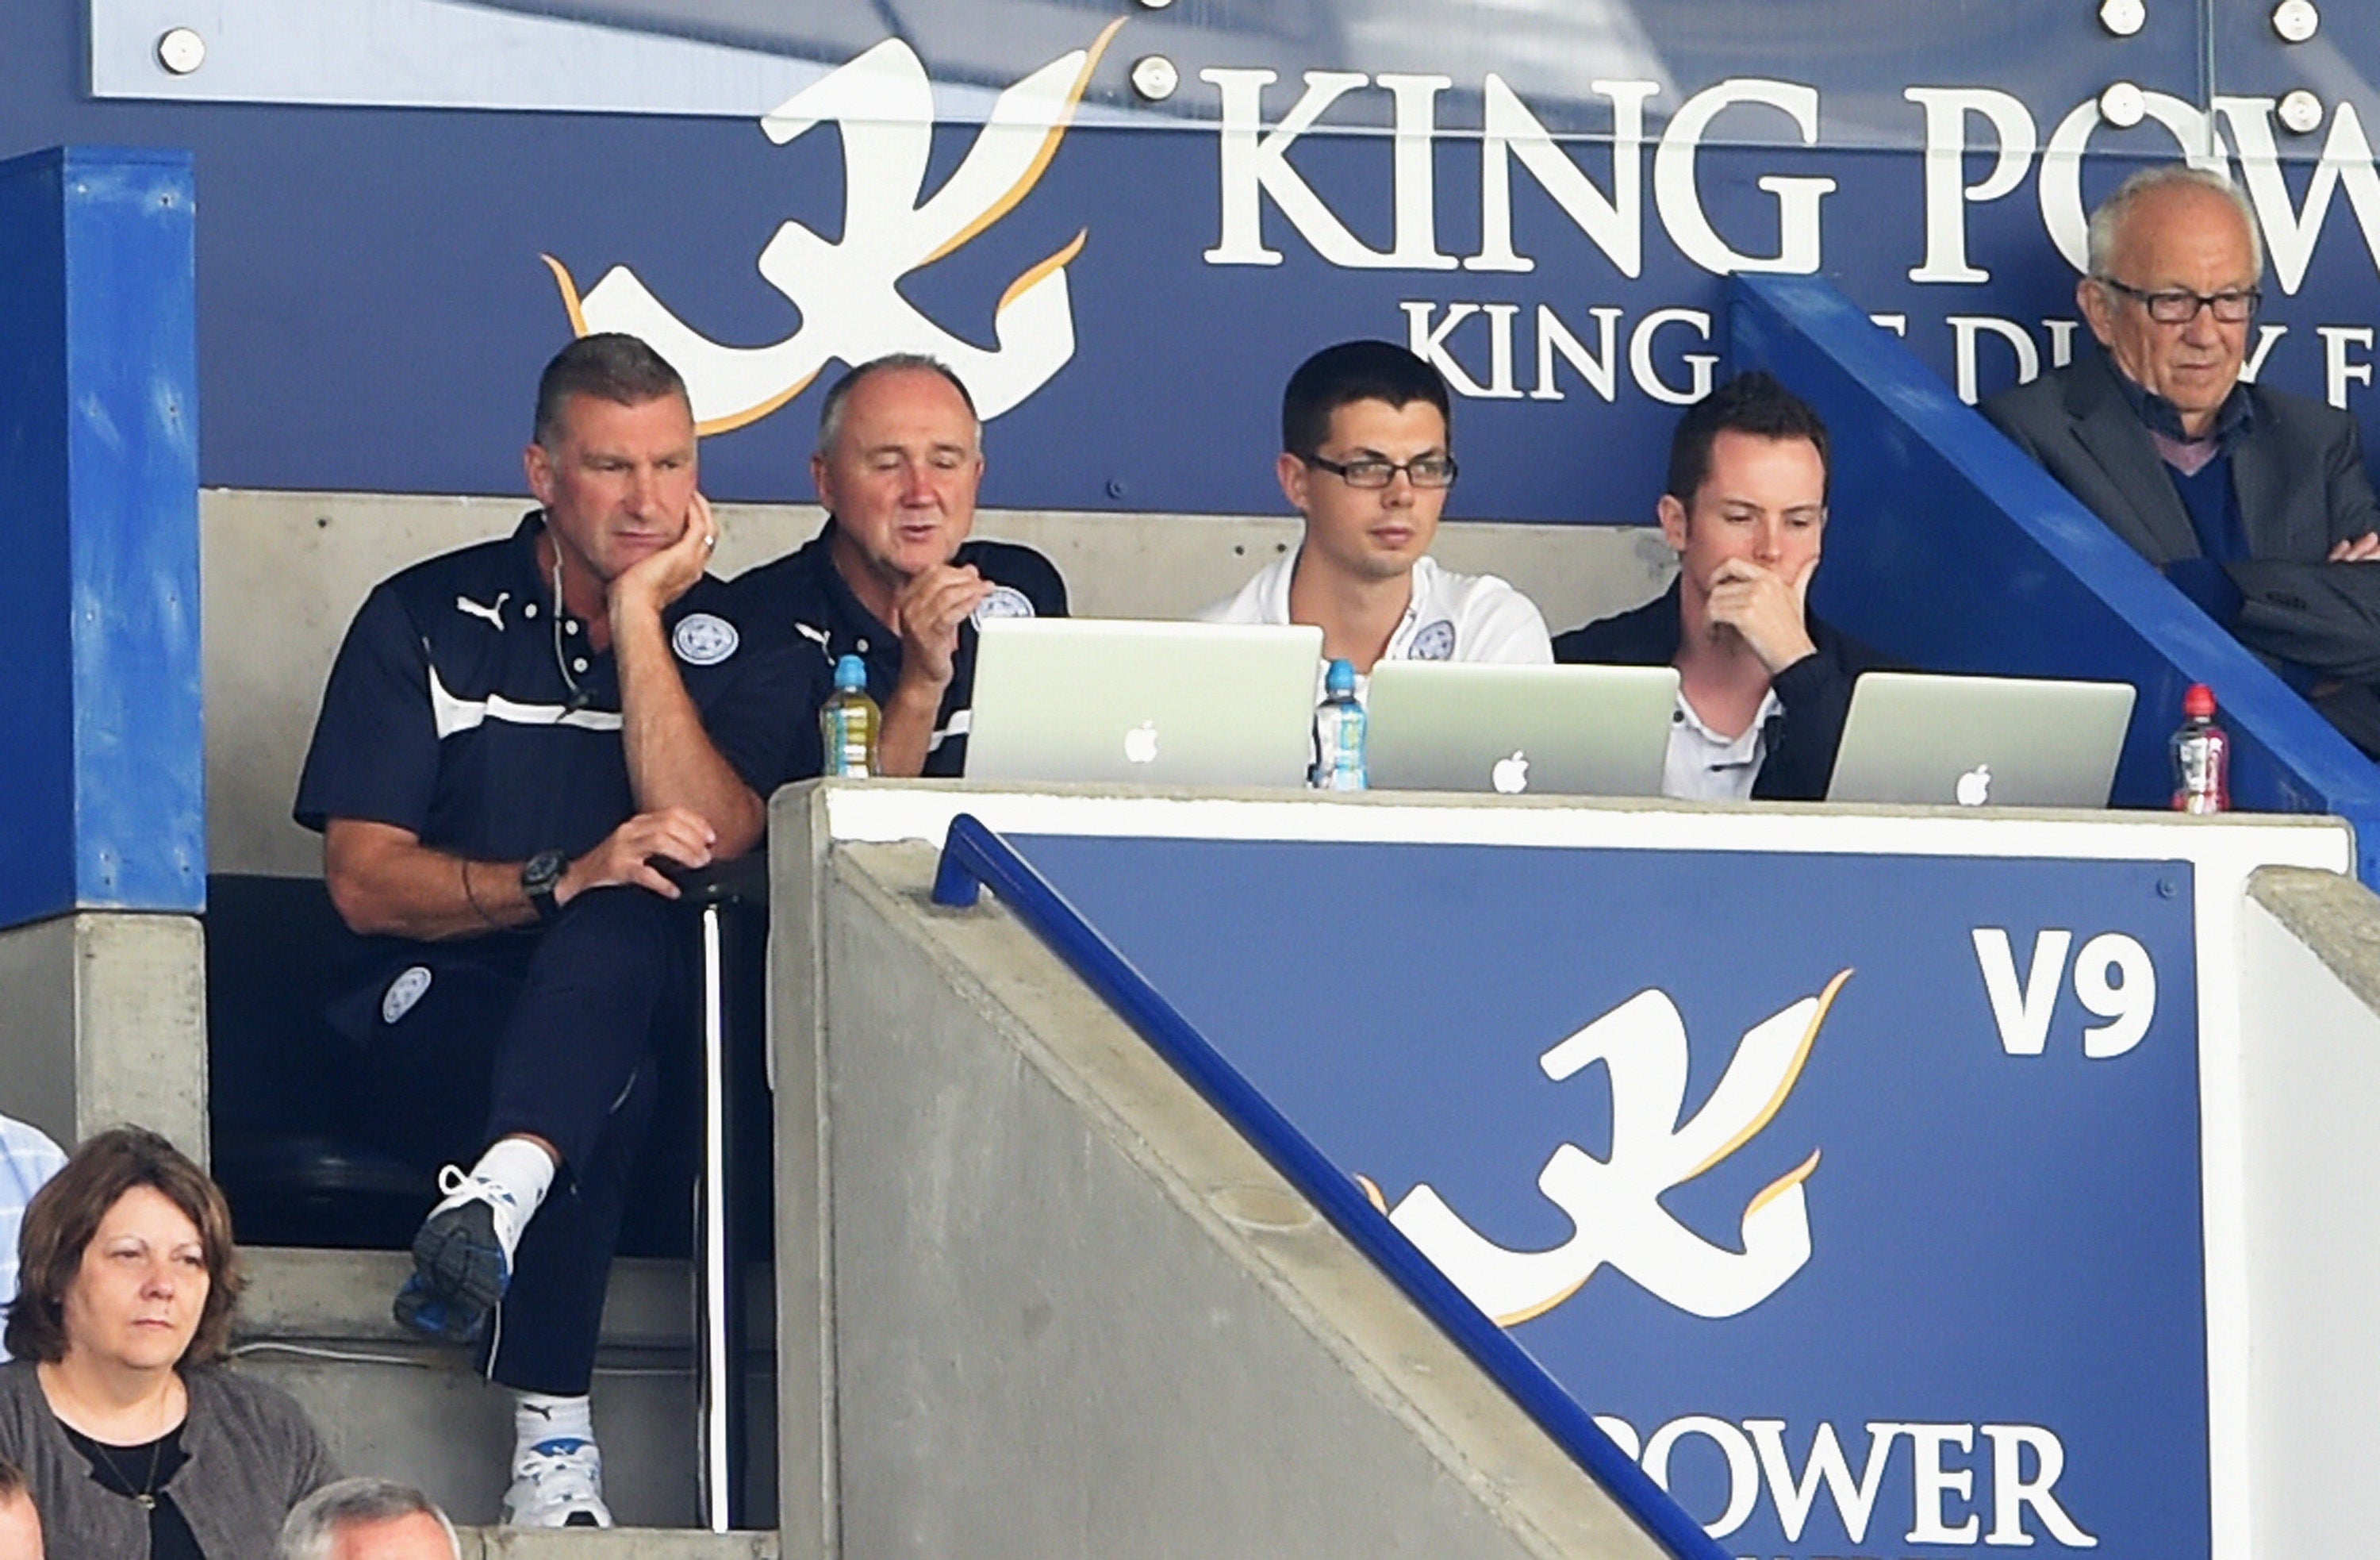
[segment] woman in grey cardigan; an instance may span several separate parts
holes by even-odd
[[[90,1139],[29,1204],[20,1233],[20,1288],[5,1327],[13,1363],[0,1367],[0,1453],[21,1466],[42,1517],[48,1560],[246,1560],[271,1554],[286,1512],[303,1496],[337,1476],[312,1424],[292,1398],[220,1366],[239,1287],[226,1204],[212,1179],[158,1134],[121,1127]]]

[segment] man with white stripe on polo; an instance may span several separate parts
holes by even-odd
[[[478,1348],[490,1378],[516,1391],[516,1444],[504,1515],[519,1526],[610,1526],[587,1398],[608,1269],[664,1048],[692,1043],[692,995],[662,861],[699,867],[758,845],[771,789],[817,769],[818,655],[739,619],[724,586],[705,573],[718,530],[697,484],[697,433],[683,381],[642,341],[612,334],[572,342],[545,369],[525,466],[540,505],[512,535],[422,562],[378,586],[358,614],[334,666],[296,801],[298,822],[322,831],[331,899],[370,953],[331,1019],[356,1044],[374,1128],[390,1150],[442,1175],[440,1201],[414,1241],[415,1272],[395,1300],[400,1322]]]

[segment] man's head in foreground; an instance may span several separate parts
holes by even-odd
[[[949,563],[971,530],[984,464],[980,424],[968,392],[949,367],[920,354],[893,354],[854,368],[832,385],[824,399],[811,471],[820,504],[836,520],[832,559],[847,581],[868,577],[892,594],[926,570]]]
[[[374,1479],[347,1479],[325,1485],[293,1508],[283,1530],[277,1560],[459,1560],[459,1542],[448,1519],[419,1490],[393,1481]]]
[[[2088,274],[2077,286],[2077,301],[2093,331],[2126,378],[2174,405],[2187,435],[2204,437],[2240,377],[2259,299],[2263,252],[2252,214],[2239,192],[2220,175],[2175,164],[2145,170],[2126,180],[2090,217]]]
[[[1390,579],[1405,575],[1432,544],[1455,470],[1451,449],[1451,406],[1445,383],[1430,365],[1404,347],[1380,341],[1352,341],[1325,348],[1306,360],[1292,376],[1282,396],[1282,446],[1276,470],[1284,494],[1306,521],[1300,568],[1314,563],[1336,575],[1361,579]]]
[[[547,523],[565,573],[609,582],[638,562],[670,546],[683,535],[697,485],[697,431],[685,384],[675,370],[639,338],[608,332],[574,340],[546,366],[539,385],[533,438],[524,456],[528,484],[545,511]]]

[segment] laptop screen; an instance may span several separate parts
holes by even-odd
[[[980,627],[965,771],[968,779],[1107,782],[1206,786],[1303,786],[1308,768],[1321,630],[1312,627],[1255,627],[1086,618],[989,619]]]
[[[1930,805],[2022,805],[2095,808],[2106,806],[2136,696],[2131,684],[1871,671],[1856,683],[1828,793],[1828,800]]]
[[[1679,679],[1671,666],[1513,665],[1397,661],[1375,666],[1368,689],[1367,767],[1375,788],[1569,795],[1658,796]]]

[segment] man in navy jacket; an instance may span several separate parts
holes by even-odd
[[[1822,799],[1828,786],[1854,680],[1879,657],[1806,611],[1805,596],[1821,556],[1829,473],[1828,434],[1815,410],[1765,372],[1730,379],[1686,411],[1673,434],[1667,487],[1657,506],[1665,539],[1679,555],[1680,572],[1666,593],[1645,605],[1554,638],[1558,663],[1675,665],[1682,677],[1664,773],[1663,794],[1688,799]]]

